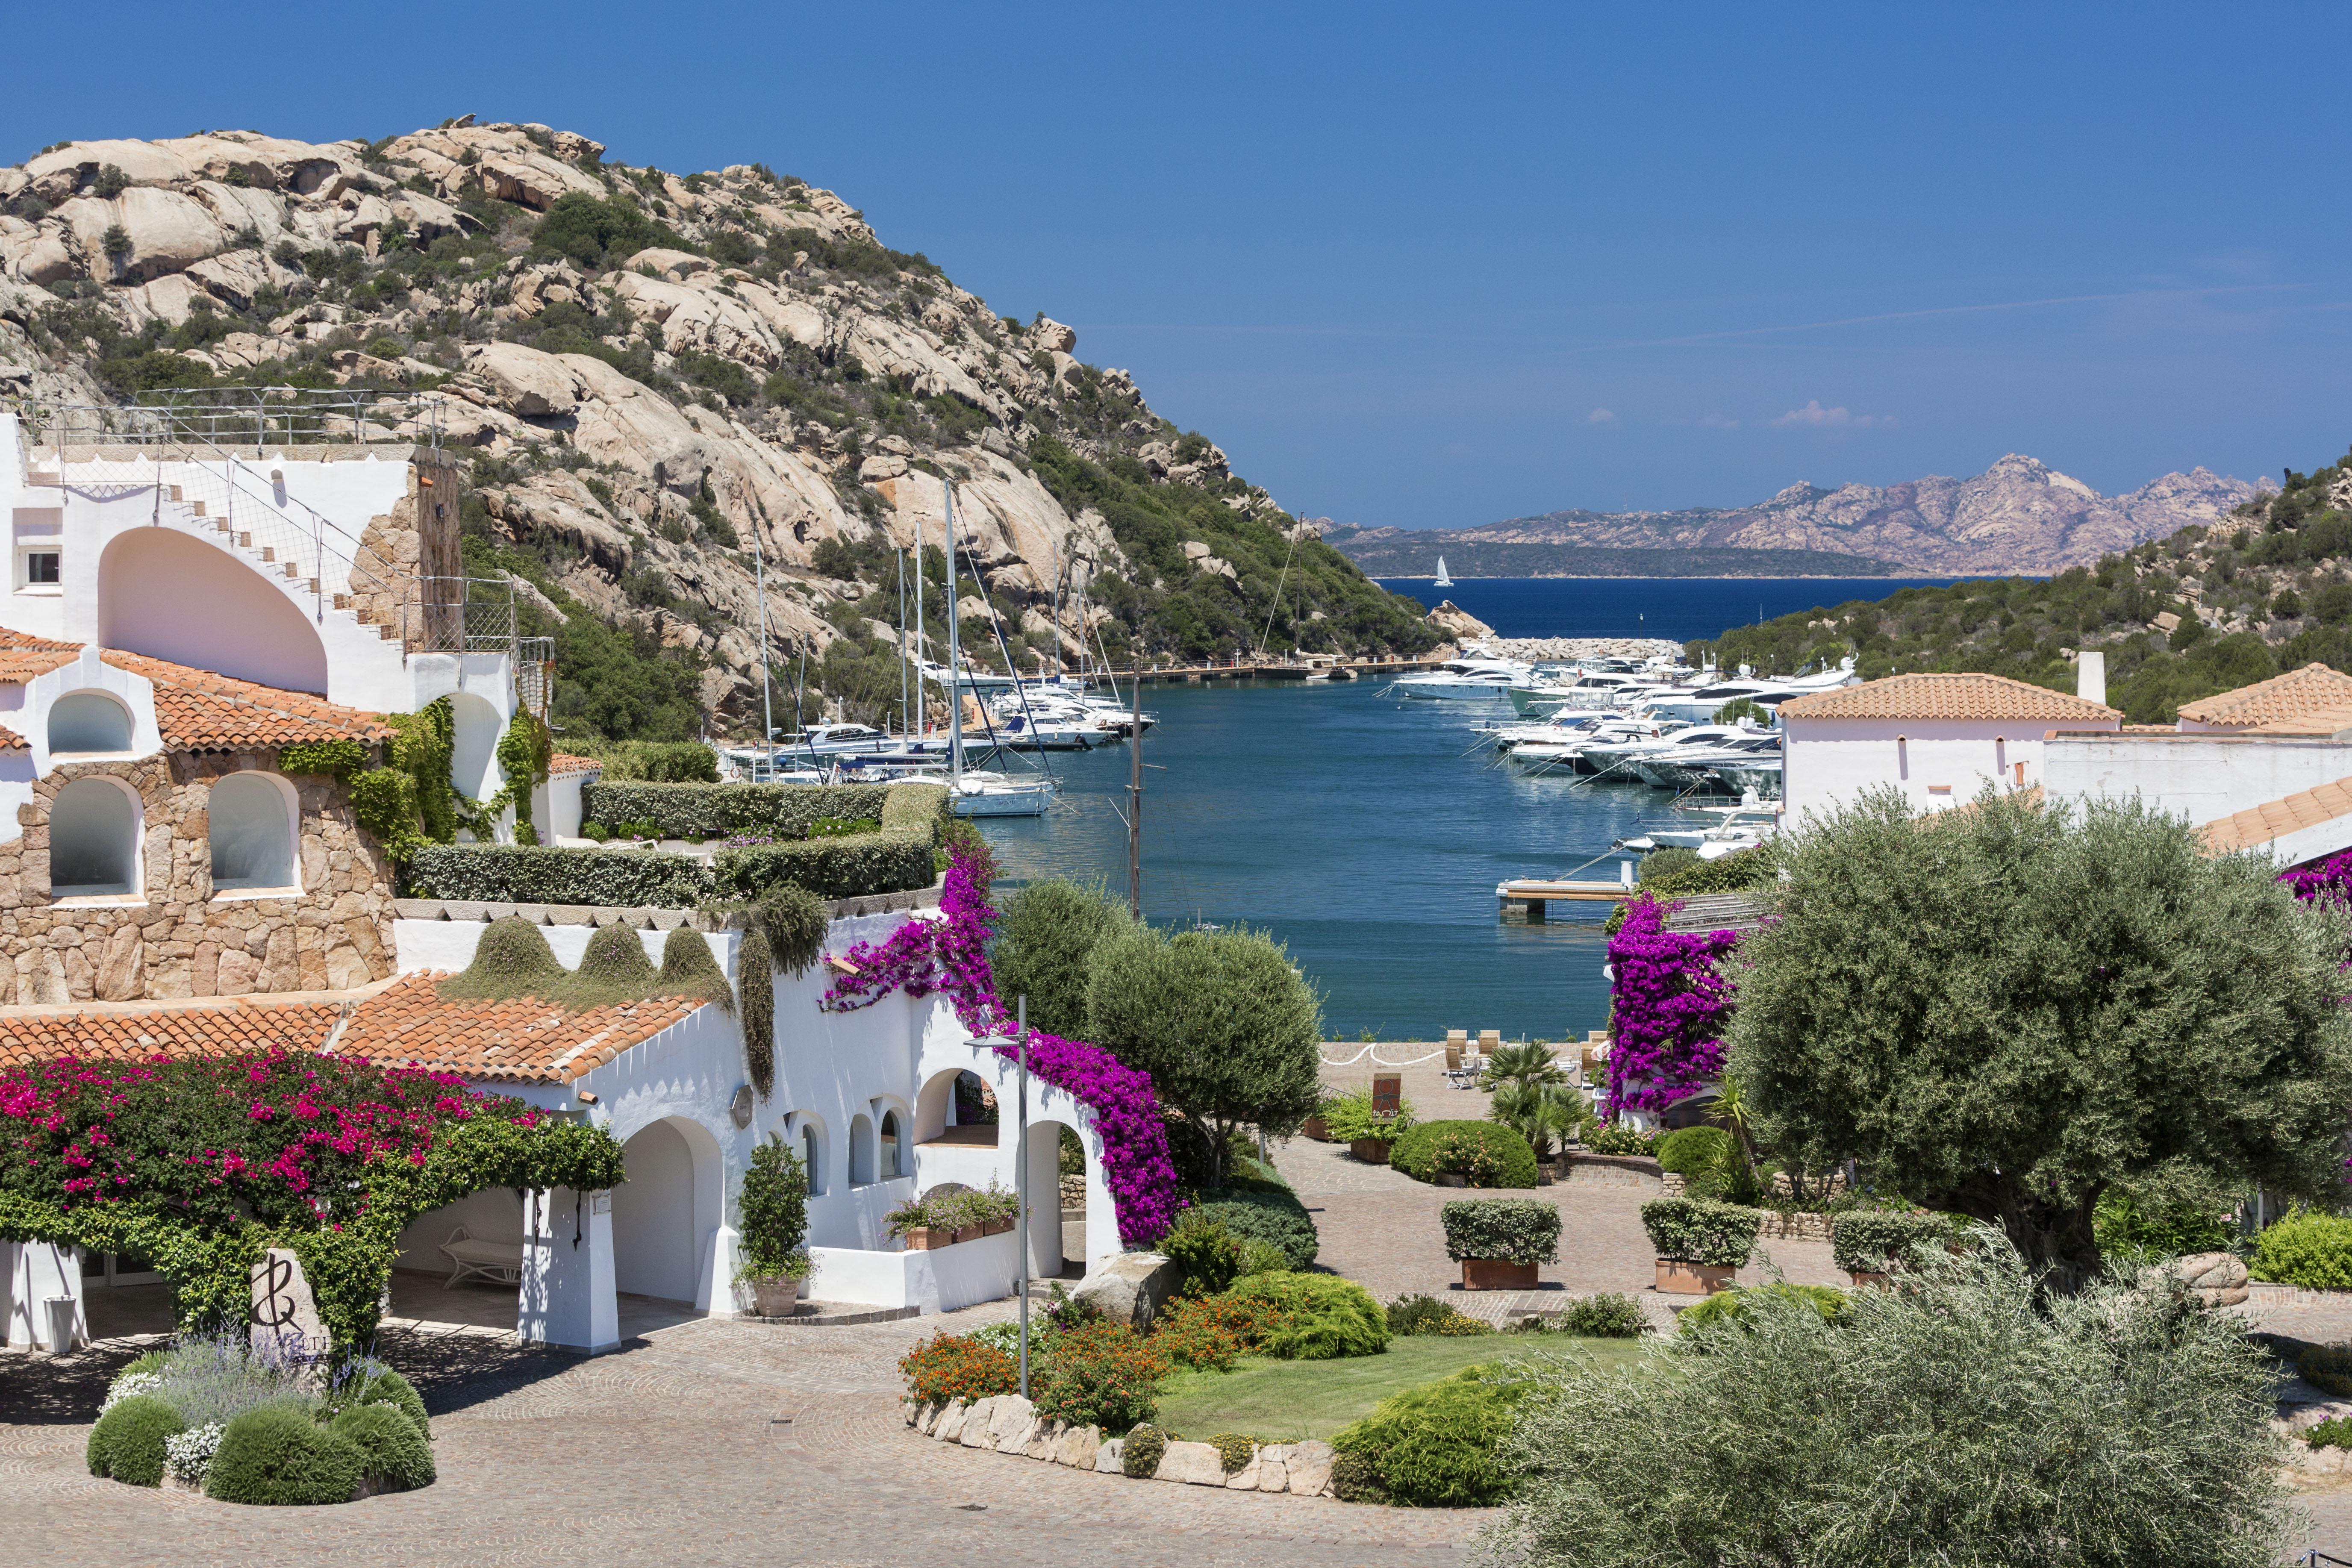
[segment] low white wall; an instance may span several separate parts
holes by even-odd
[[[2046,758],[2047,789],[2053,796],[2073,799],[2139,797],[2157,808],[2201,825],[2352,775],[2352,744],[2331,740],[2197,734],[2189,735],[2059,734],[2049,741]]]
[[[915,1307],[923,1313],[941,1312],[1009,1297],[1017,1291],[1019,1273],[1018,1231],[1011,1231],[936,1249],[898,1252],[822,1247],[810,1247],[814,1272],[806,1291],[812,1299],[886,1307]]]
[[[6,1345],[16,1350],[38,1345],[47,1331],[44,1303],[52,1297],[68,1296],[75,1301],[75,1327],[78,1342],[88,1338],[79,1262],[72,1248],[41,1242],[0,1242],[0,1314],[5,1314]]]
[[[488,923],[483,921],[398,919],[393,923],[397,972],[457,971],[468,967]],[[560,963],[577,969],[596,927],[556,925],[541,928]],[[742,933],[733,931],[700,932],[730,979]],[[660,931],[641,931],[637,933],[651,961],[658,966],[669,932]]]
[[[1784,714],[1783,821],[1800,826],[1808,816],[1826,816],[1870,789],[1893,786],[1921,812],[1963,805],[1990,782],[2008,789],[2042,785],[2048,783],[2047,720],[1810,719]]]

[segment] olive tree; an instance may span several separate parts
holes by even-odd
[[[1106,897],[1100,889],[1050,879],[1030,883],[1004,901],[991,949],[991,964],[997,994],[1007,1001],[1026,994],[1029,1023],[1045,1032],[1068,1037],[1086,1037],[1088,969],[1094,952],[1108,940],[1134,929],[1128,909]]]
[[[1192,1146],[1179,1164],[1199,1171],[1202,1187],[1219,1188],[1226,1183],[1228,1145],[1235,1131],[1252,1125],[1278,1137],[1296,1132],[1318,1102],[1320,1000],[1279,944],[1265,935],[1243,930],[1168,935],[1136,926],[1108,942],[1094,953],[1087,993],[1088,1039],[1110,1050],[1122,1063],[1149,1071],[1161,1106],[1179,1113]]]
[[[1775,919],[1744,942],[1727,1074],[1747,1092],[1759,1139],[1814,1169],[1853,1157],[1873,1183],[1996,1223],[2054,1290],[2074,1291],[2100,1269],[2092,1213],[2108,1186],[2184,1167],[2284,1193],[2339,1192],[2347,1103],[2352,1103],[2352,1042],[2342,998],[2343,917],[2296,902],[2260,857],[2207,855],[2193,826],[2133,802],[2075,805],[1988,792],[1967,808],[1920,820],[1890,791],[1809,826],[1791,844]]]

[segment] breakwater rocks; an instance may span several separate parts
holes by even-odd
[[[1535,638],[1493,638],[1484,641],[1476,651],[1486,656],[1509,658],[1530,663],[1550,663],[1598,658],[1680,658],[1684,646],[1669,639],[1637,637],[1557,637]]]

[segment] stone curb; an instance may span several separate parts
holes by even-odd
[[[1097,1426],[1075,1426],[1037,1415],[1032,1402],[1016,1394],[909,1407],[906,1422],[915,1432],[932,1440],[1126,1479],[1121,1461],[1124,1439],[1105,1439]],[[1232,1490],[1312,1497],[1329,1495],[1329,1479],[1335,1454],[1328,1442],[1310,1440],[1296,1444],[1258,1446],[1240,1471],[1225,1473],[1217,1448],[1209,1443],[1171,1441],[1150,1479]]]

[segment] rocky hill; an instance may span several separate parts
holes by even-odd
[[[2196,524],[2210,524],[2255,494],[2256,486],[2199,469],[2169,474],[2127,494],[2109,498],[2032,458],[2011,454],[1972,479],[1927,478],[1880,489],[1853,483],[1832,489],[1800,481],[1754,507],[1657,512],[1561,511],[1460,531],[1360,530],[1334,541],[1349,556],[1382,575],[1402,575],[1405,558],[1423,573],[1440,552],[1455,575],[1473,570],[1488,552],[1506,548],[1526,567],[1544,568],[1549,550],[1560,552],[1553,569],[1522,570],[1525,575],[1620,575],[1595,554],[1597,549],[1805,552],[1864,558],[1850,573],[1808,564],[1804,574],[1865,574],[1892,568],[1924,575],[2053,573]],[[1717,563],[1729,574],[1788,574],[1789,559],[1741,562],[1727,556]]]
[[[468,571],[530,584],[531,628],[558,637],[559,723],[611,737],[756,732],[760,705],[754,548],[765,560],[770,649],[784,713],[803,683],[834,710],[873,719],[898,703],[898,556],[923,528],[931,605],[948,597],[941,526],[946,480],[971,556],[959,562],[954,597],[967,644],[1034,668],[1040,653],[1191,659],[1251,651],[1423,652],[1441,639],[1411,603],[1387,595],[1230,467],[1219,447],[1155,415],[1126,372],[1087,364],[1067,325],[999,317],[921,254],[890,250],[842,197],[755,163],[684,175],[606,160],[599,142],[535,124],[474,125],[470,116],[406,136],[312,144],[231,131],[172,140],[70,142],[0,173],[0,396],[28,410],[218,385],[352,386],[440,395],[447,438],[473,453],[473,488],[463,507]],[[933,615],[931,652],[944,652],[945,622]]]
[[[1904,590],[1876,602],[1855,601],[1728,629],[1717,639],[1687,645],[1692,657],[1780,675],[1828,666],[1851,654],[1865,678],[1921,670],[1990,672],[2071,691],[2079,651],[2096,647],[2105,654],[2108,698],[2135,723],[2171,723],[2181,704],[2316,661],[2352,671],[2352,454],[2310,473],[2286,472],[2282,489],[2266,489],[2209,524],[2200,522],[2043,579],[2009,578]]]

